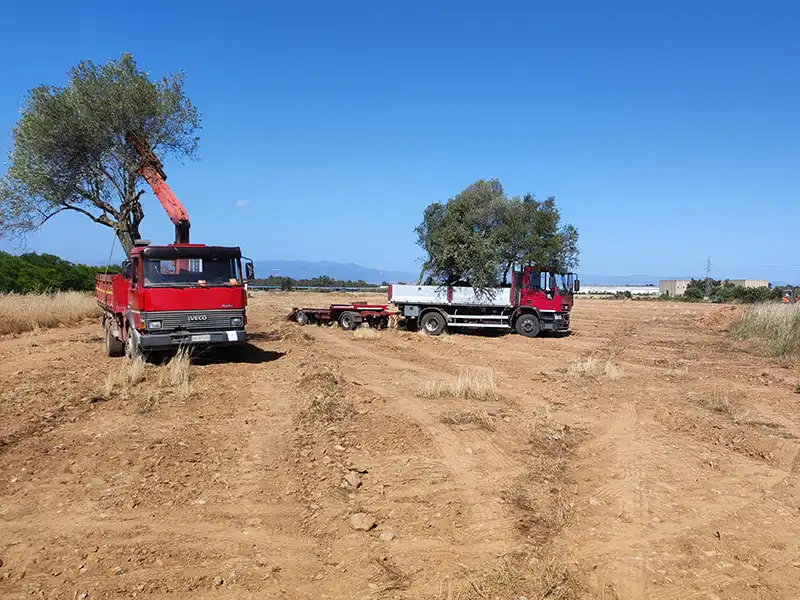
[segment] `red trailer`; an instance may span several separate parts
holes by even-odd
[[[371,327],[382,329],[388,326],[391,313],[386,305],[354,304],[334,304],[327,308],[293,308],[287,319],[302,325],[313,323],[330,325],[337,322],[343,330],[355,330],[364,323]]]

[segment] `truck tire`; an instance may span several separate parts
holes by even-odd
[[[523,336],[532,338],[538,336],[540,332],[540,326],[539,319],[534,314],[523,314],[516,320],[516,329],[517,333]]]
[[[443,332],[446,326],[446,321],[444,316],[438,311],[432,311],[425,314],[420,321],[420,327],[427,335],[438,336]]]
[[[350,331],[354,330],[359,327],[360,321],[358,313],[351,311],[344,311],[339,317],[338,321],[339,325],[343,330]]]
[[[300,325],[305,325],[309,322],[308,316],[305,312],[301,310],[302,311],[297,311],[295,315],[295,321]]]
[[[112,357],[119,357],[124,355],[125,351],[124,343],[112,334],[109,327],[105,327],[105,345],[107,356]]]

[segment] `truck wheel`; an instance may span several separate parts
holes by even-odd
[[[434,311],[426,313],[422,318],[420,324],[422,329],[427,335],[438,336],[444,331],[446,324],[445,319],[441,313]]]
[[[526,337],[537,337],[540,332],[540,324],[538,318],[532,314],[524,314],[519,317],[516,322],[516,332]]]
[[[125,352],[124,343],[112,334],[109,327],[105,327],[105,345],[107,356],[112,357],[117,357],[122,356]]]
[[[295,315],[295,321],[300,325],[306,325],[309,321],[308,317],[304,311],[298,311]]]
[[[358,316],[357,313],[350,311],[344,311],[340,316],[338,321],[341,328],[348,331],[355,330],[360,324],[357,319]]]

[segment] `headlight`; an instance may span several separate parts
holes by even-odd
[[[155,320],[151,321],[148,321],[147,326],[148,324],[148,329],[153,330],[161,330],[162,328],[162,321],[160,320]]]
[[[239,327],[243,326],[243,321],[242,317],[235,317],[231,318],[231,326],[235,327]]]

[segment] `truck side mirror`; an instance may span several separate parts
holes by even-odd
[[[130,260],[125,260],[122,265],[123,277],[129,280],[132,278],[132,266]]]
[[[574,292],[577,293],[580,291],[580,280],[575,279],[573,287],[574,288]]]
[[[254,267],[252,262],[248,262],[245,266],[246,279],[249,281],[254,279],[255,278],[254,271]]]

